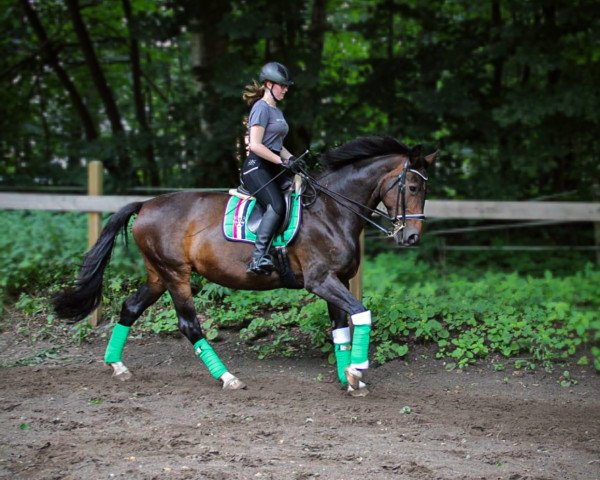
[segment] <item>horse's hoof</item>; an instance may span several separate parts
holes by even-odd
[[[359,384],[362,377],[362,372],[354,367],[347,367],[345,370],[345,376],[348,383],[350,387],[354,390],[359,390]]]
[[[113,368],[113,375],[112,373],[113,378],[117,379],[121,381],[126,381],[131,379],[132,375],[128,368],[121,362],[116,362],[108,364]]]
[[[349,385],[347,391],[348,395],[352,396],[353,397],[364,397],[368,395],[369,394],[369,390],[367,389],[366,384],[360,381],[359,382],[359,388],[355,389]]]
[[[223,383],[223,389],[226,390],[231,390],[246,389],[246,384],[245,384],[240,380],[236,377],[234,377],[227,380]]]

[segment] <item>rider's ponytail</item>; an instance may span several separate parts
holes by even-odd
[[[265,91],[265,87],[254,80],[253,83],[245,86],[242,95],[243,100],[247,103],[248,106],[251,106],[263,97]]]

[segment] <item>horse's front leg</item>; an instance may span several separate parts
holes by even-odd
[[[348,288],[336,275],[330,273],[323,279],[313,282],[309,280],[305,282],[306,288],[328,302],[329,315],[334,323],[334,343],[336,350],[336,359],[338,363],[338,375],[342,384],[344,384],[340,370],[343,369],[345,379],[348,384],[348,392],[355,396],[362,396],[368,393],[366,386],[361,380],[363,376],[363,371],[369,368],[368,352],[371,328],[371,312],[365,308],[363,304],[352,295]],[[346,314],[350,314],[354,329],[351,340]],[[351,342],[350,355],[341,352],[347,352],[347,346]]]
[[[351,334],[349,326],[347,313],[334,305],[328,302],[328,311],[329,317],[332,323],[332,335],[337,368],[338,380],[343,387],[348,387],[348,382],[346,378],[345,370],[350,366],[351,360]]]

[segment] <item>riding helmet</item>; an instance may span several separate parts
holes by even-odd
[[[262,68],[260,73],[259,80],[262,84],[266,81],[271,81],[278,84],[289,86],[294,84],[290,77],[288,70],[283,64],[276,62],[270,62],[265,64]]]

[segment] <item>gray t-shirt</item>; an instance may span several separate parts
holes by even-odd
[[[269,106],[265,101],[261,99],[252,106],[248,121],[248,134],[252,126],[259,125],[264,127],[265,131],[262,143],[268,148],[277,152],[281,151],[283,147],[283,141],[289,130],[288,125],[283,115],[282,111],[278,108]]]

